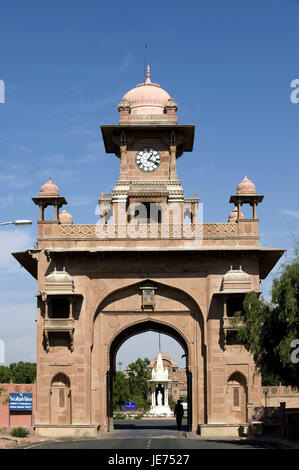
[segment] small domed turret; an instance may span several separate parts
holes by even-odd
[[[238,184],[237,189],[237,195],[252,195],[256,194],[256,191],[255,184],[245,176],[243,180]]]
[[[59,190],[56,184],[52,182],[51,177],[49,177],[49,181],[42,185],[40,189],[40,197],[52,197],[50,196],[58,197],[59,195]]]
[[[72,277],[63,267],[63,271],[58,271],[55,266],[53,271],[45,277],[45,291],[50,293],[51,292],[70,292],[70,293],[74,291],[74,282]]]
[[[251,290],[252,288],[250,275],[244,271],[240,265],[239,269],[235,269],[231,266],[229,271],[226,272],[223,277],[222,284],[222,291],[228,291],[233,289],[242,290]]]
[[[229,215],[228,222],[236,222],[236,221],[238,217],[238,211],[237,206],[235,209],[231,211]],[[241,211],[239,219],[240,218],[243,219],[244,217],[243,213]]]
[[[71,214],[65,209],[63,209],[61,213],[59,215],[59,222],[62,224],[73,224],[73,219]]]

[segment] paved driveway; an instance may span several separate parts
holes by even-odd
[[[142,420],[114,420],[114,432],[102,433],[96,438],[92,439],[59,439],[22,447],[24,448],[41,449],[111,449],[115,450],[126,449],[147,450],[172,449],[177,451],[187,449],[272,449],[285,448],[280,443],[264,442],[249,440],[245,438],[227,439],[203,439],[194,433],[187,433],[186,419],[183,422],[183,427],[181,431],[177,431],[175,419],[167,419],[151,420],[146,419]]]

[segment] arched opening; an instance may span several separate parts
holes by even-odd
[[[185,352],[178,342],[169,336],[164,334],[149,331],[138,334],[126,340],[118,350],[116,358],[117,370],[113,377],[113,407],[114,417],[134,417],[138,419],[142,416],[149,418],[165,417],[174,418],[173,412],[178,399],[182,400],[186,415],[187,409],[187,389],[186,356]],[[114,429],[117,424],[114,418]],[[160,401],[162,406],[158,406]]]
[[[185,388],[186,415],[187,413],[186,429],[191,430],[192,426],[192,374],[188,367],[190,351],[186,339],[174,328],[161,322],[148,319],[129,326],[118,334],[111,343],[109,355],[110,363],[110,367],[107,373],[107,413],[109,425],[109,430],[113,430],[113,379],[117,371],[117,354],[122,345],[130,338],[140,335],[145,332],[154,332],[169,336],[177,342],[181,349],[182,354],[185,358],[185,366],[184,370],[185,378],[184,384]],[[160,384],[161,380],[151,383],[149,390],[149,398],[151,406],[146,410],[149,416],[154,417],[151,413],[154,407],[159,406],[163,408],[161,412],[163,417],[163,412],[168,407],[170,410],[169,401],[169,392],[173,390],[167,381]],[[175,376],[174,370],[170,370],[172,363],[167,364],[167,355],[161,354],[164,359],[163,366],[168,369],[166,375]],[[165,427],[175,427],[175,421],[170,421]],[[151,366],[157,368],[154,357]],[[168,413],[168,418],[173,417],[172,413]],[[142,357],[142,351],[140,351],[139,356]],[[150,373],[149,378],[151,379],[152,374]],[[178,396],[177,399],[182,397]]]
[[[91,345],[91,387],[90,404],[91,422],[100,425],[103,431],[113,430],[112,383],[117,367],[117,360],[116,356],[119,349],[127,340],[141,333],[152,331],[172,337],[182,348],[186,363],[188,406],[188,429],[194,431],[198,429],[199,423],[207,423],[207,356],[204,329],[204,319],[199,305],[189,293],[175,286],[159,282],[155,279],[148,278],[138,282],[119,285],[102,300],[95,311],[92,332],[93,341]],[[144,292],[149,289],[153,291],[152,301],[149,305],[145,301]]]
[[[63,425],[72,423],[71,414],[72,416],[71,403],[71,397],[70,380],[66,375],[62,373],[57,373],[53,378],[51,382],[50,395],[50,423]]]
[[[245,376],[241,372],[237,371],[228,377],[227,385],[226,406],[227,414],[226,412],[227,422],[232,424],[235,423],[247,423],[247,412],[248,392],[247,381]]]

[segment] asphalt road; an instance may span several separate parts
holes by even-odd
[[[181,431],[177,431],[175,420],[167,419],[169,420],[158,419],[160,420],[115,420],[114,425],[114,431],[109,433],[101,433],[97,438],[91,439],[60,439],[24,446],[21,448],[28,449],[110,449],[117,450],[126,449],[147,450],[172,449],[177,451],[181,449],[265,449],[283,448],[283,446],[273,443],[264,443],[243,438],[229,439],[202,439],[198,435],[191,433],[187,433],[186,422],[183,420],[183,427]]]

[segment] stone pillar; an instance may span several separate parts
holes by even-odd
[[[177,180],[176,160],[176,145],[170,145],[170,180]]]
[[[239,219],[241,214],[241,204],[239,201],[237,204],[237,219]]]
[[[48,300],[46,297],[45,304],[45,319],[46,319],[50,318],[48,316],[48,309],[49,307]]]
[[[256,209],[256,205],[257,207],[256,203],[253,203],[252,208],[253,206],[253,219],[256,219],[257,218]]]
[[[248,435],[253,435],[253,427],[252,423],[253,419],[253,403],[249,403],[248,401],[247,406],[247,413],[248,431]]]
[[[223,299],[223,317],[226,318],[227,318],[227,298],[224,294]]]
[[[197,217],[196,211],[197,213],[196,208],[196,203],[192,203],[191,206],[191,213],[192,217],[191,219],[191,223],[194,224],[196,223],[196,215]]]
[[[169,384],[165,383],[164,388],[164,405],[167,406],[168,406],[168,385]]]
[[[120,145],[120,161],[121,159],[120,166],[120,180],[126,180],[127,178],[127,145]]]
[[[155,386],[152,382],[152,406],[155,406]]]
[[[55,205],[55,221],[58,222],[59,220],[59,207],[56,203]]]
[[[73,319],[73,298],[71,295],[69,298],[70,307],[69,312],[69,318]]]

